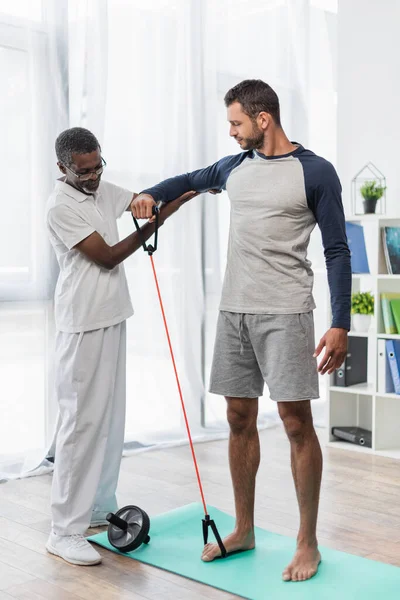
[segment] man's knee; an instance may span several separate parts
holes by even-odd
[[[258,404],[258,398],[254,398],[250,399],[246,398],[233,398],[227,397],[227,418],[232,433],[239,434],[257,426]]]
[[[298,402],[278,403],[279,413],[287,435],[291,441],[299,442],[305,439],[313,430],[312,414],[309,400]]]

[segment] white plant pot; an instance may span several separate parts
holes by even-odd
[[[369,329],[371,324],[371,315],[359,314],[356,314],[352,315],[352,327],[354,331],[359,332],[368,332]]]

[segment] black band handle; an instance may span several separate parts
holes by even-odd
[[[204,545],[206,545],[208,540],[208,529],[210,526],[214,534],[216,540],[221,551],[222,558],[226,557],[227,553],[226,549],[219,534],[218,530],[215,524],[214,520],[210,519],[210,515],[205,515],[205,517],[202,521],[203,535]]]
[[[159,208],[155,204],[152,208],[152,214],[155,215],[155,230],[154,245],[147,245],[143,238],[141,229],[138,222],[132,213],[133,220],[140,239],[144,250],[146,252],[151,256],[157,250],[158,240],[159,218]]]

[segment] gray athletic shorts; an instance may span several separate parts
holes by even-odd
[[[313,356],[315,348],[313,312],[294,314],[243,314],[221,311],[218,320],[209,392],[220,395],[241,398],[255,398],[263,395],[264,381],[268,386],[271,399],[277,401],[290,401],[316,399],[319,395],[317,360]]]

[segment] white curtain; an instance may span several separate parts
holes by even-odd
[[[0,0],[0,64],[5,93],[0,98],[1,129],[8,144],[3,144],[0,167],[5,199],[5,218],[1,220],[2,261],[0,268],[0,371],[3,387],[2,418],[0,422],[0,481],[29,474],[40,464],[35,474],[47,472],[53,467],[45,458],[54,436],[58,412],[53,389],[53,358],[54,336],[53,295],[58,269],[44,226],[44,211],[47,199],[59,174],[54,151],[54,140],[60,132],[73,124],[87,126],[101,131],[106,85],[101,65],[106,25],[106,2],[99,0],[37,0],[16,3],[9,0]]]
[[[337,7],[334,0],[300,0],[296,2],[289,0],[209,0],[207,4],[210,22],[214,23],[208,39],[215,47],[215,61],[218,94],[217,147],[219,157],[238,152],[237,144],[229,138],[223,97],[228,89],[245,78],[261,78],[272,86],[280,97],[282,122],[288,136],[336,164],[336,29]],[[218,202],[217,224],[214,224],[207,239],[208,259],[207,282],[208,280],[207,308],[208,324],[206,340],[208,373],[211,365],[213,343],[222,276],[224,271],[229,222],[229,202],[225,193],[210,202]],[[320,232],[317,227],[311,237],[309,256],[315,272],[314,296],[317,306],[314,314],[317,341],[327,329],[327,304],[329,300]],[[207,424],[220,423],[225,420],[225,407],[219,397],[209,394],[206,403]],[[267,386],[260,404],[260,424],[278,421],[276,404],[270,401]],[[325,423],[326,392],[327,378],[320,377],[321,400],[313,402],[314,419],[319,426]]]
[[[0,69],[3,85],[0,101],[0,118],[3,143],[1,149],[0,165],[3,195],[0,243],[1,247],[0,286],[0,372],[2,387],[2,417],[0,421],[0,479],[30,469],[43,453],[51,424],[46,416],[52,414],[48,393],[50,368],[52,317],[51,294],[55,272],[54,263],[46,238],[43,219],[45,203],[52,187],[56,170],[53,151],[54,140],[59,124],[63,119],[62,106],[58,103],[59,91],[53,83],[49,67],[50,50],[53,40],[44,18],[43,4],[37,0],[18,3],[0,0]]]
[[[213,73],[205,70],[204,5],[196,1],[179,0],[173,1],[150,0],[146,2],[117,0],[109,3],[109,77],[105,121],[104,154],[108,163],[107,178],[136,192],[167,177],[205,166],[216,159],[216,147],[212,143],[216,104],[211,102],[216,93]],[[152,444],[186,442],[186,437],[179,398],[149,259],[145,252],[139,251],[124,263],[136,315],[128,322],[128,392],[126,437],[130,447]],[[205,321],[205,301],[203,253],[203,223],[204,199],[197,198],[188,204],[160,230],[159,249],[154,256],[187,411],[194,438],[207,437],[201,423],[201,406],[205,394],[203,368],[203,341]],[[135,227],[129,214],[120,221],[121,236],[128,235]],[[205,111],[207,103],[212,107]]]
[[[56,134],[66,127],[79,125],[90,128],[98,137],[108,164],[104,178],[135,191],[174,175],[204,166],[239,149],[229,138],[223,96],[231,86],[246,78],[262,78],[273,86],[281,97],[283,122],[288,135],[335,162],[335,92],[334,65],[336,13],[331,0],[218,0],[66,0],[22,3],[0,0],[0,60],[5,66],[8,94],[1,97],[4,124],[15,144],[3,148],[7,199],[1,239],[7,259],[0,267],[0,327],[3,385],[6,399],[0,429],[0,478],[24,474],[51,443],[57,412],[52,389],[52,342],[54,337],[51,298],[57,272],[45,238],[42,218],[44,206],[57,174],[53,147]],[[196,441],[227,435],[224,399],[206,394],[225,259],[229,208],[225,195],[199,197],[189,203],[160,230],[159,249],[154,256],[191,427]],[[128,394],[126,440],[128,449],[140,449],[155,445],[187,442],[178,395],[148,256],[140,250],[124,264],[136,312],[128,324]],[[311,257],[316,268],[316,295],[321,297],[316,314],[317,337],[325,328],[326,283],[322,286],[324,266],[318,233],[311,246]],[[261,404],[260,427],[274,421],[277,415],[267,393]],[[133,221],[128,213],[120,221],[121,237],[133,231]],[[26,54],[11,53],[8,35]],[[22,240],[27,240],[33,252],[23,254]],[[20,38],[7,26],[11,23],[20,27]],[[10,14],[1,15],[6,4]],[[42,469],[52,466],[44,461]]]

